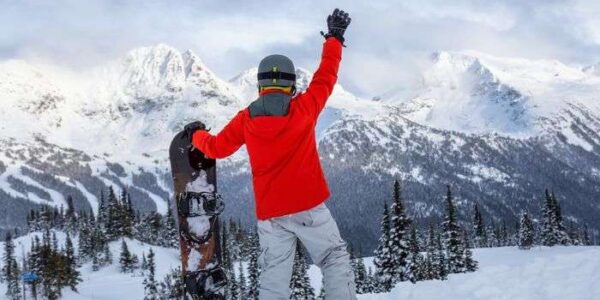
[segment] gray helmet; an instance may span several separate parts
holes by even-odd
[[[287,56],[275,54],[276,55],[270,55],[261,60],[259,65],[257,78],[259,87],[277,86],[282,87],[294,87],[296,82],[295,68],[293,63]]]

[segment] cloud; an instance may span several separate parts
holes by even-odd
[[[448,1],[435,0],[427,1],[240,1],[103,1],[99,0],[85,1],[66,0],[62,1],[2,1],[0,15],[0,59],[15,58],[49,61],[77,69],[85,69],[122,56],[132,48],[160,43],[168,44],[183,50],[192,49],[220,76],[227,78],[246,68],[254,66],[264,56],[275,52],[290,55],[298,65],[313,68],[318,61],[321,39],[318,32],[325,28],[325,16],[337,5],[352,13],[353,22],[347,33],[347,45],[340,81],[352,91],[364,96],[371,97],[415,78],[422,59],[432,52],[438,50],[460,51],[470,49],[501,56],[517,56],[529,58],[555,58],[569,63],[586,64],[600,61],[600,4],[596,1],[526,1],[512,0],[468,1],[464,0]]]

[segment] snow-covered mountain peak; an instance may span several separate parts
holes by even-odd
[[[408,88],[398,88],[382,96],[383,101],[400,107],[403,114],[412,121],[434,127],[470,133],[495,133],[516,137],[527,137],[540,134],[547,129],[546,120],[558,118],[573,106],[595,107],[595,98],[600,87],[599,81],[592,80],[590,75],[578,68],[566,65],[556,60],[536,60],[498,57],[474,51],[455,52],[439,51],[431,55],[430,63],[421,74],[421,84]]]

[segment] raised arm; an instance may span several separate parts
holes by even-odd
[[[216,159],[224,158],[232,154],[240,148],[245,142],[243,130],[244,128],[244,118],[243,111],[241,111],[216,135],[212,135],[205,130],[198,130],[193,133],[192,142],[193,146],[197,148],[208,157]]]
[[[305,106],[310,113],[316,119],[325,105],[327,100],[333,91],[337,79],[337,75],[341,58],[342,48],[344,41],[344,33],[351,21],[349,15],[341,10],[335,9],[333,13],[327,17],[328,34],[320,32],[325,38],[320,65],[314,74],[313,78],[301,100],[301,105]]]
[[[325,105],[327,100],[332,92],[337,79],[337,75],[341,59],[342,47],[342,43],[337,39],[333,37],[328,37],[324,43],[320,65],[314,75],[305,93],[301,99],[301,105],[305,106],[312,116],[317,117]]]

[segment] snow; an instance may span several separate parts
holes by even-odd
[[[590,247],[577,246],[565,247],[537,247],[530,250],[520,250],[513,247],[474,249],[474,256],[479,262],[479,270],[473,273],[453,274],[445,281],[422,281],[415,284],[407,283],[399,283],[390,293],[380,294],[358,295],[360,300],[394,300],[398,299],[417,300],[443,299],[450,300],[596,300],[600,294],[600,248],[596,246]],[[63,299],[68,300],[94,299],[99,300],[126,299],[143,299],[142,275],[138,274],[124,274],[119,271],[118,262],[121,240],[110,243],[114,263],[95,272],[91,268],[91,263],[84,264],[80,269],[84,281],[78,285],[78,293],[63,289]],[[156,256],[156,277],[159,282],[172,268],[180,267],[179,251],[145,244],[138,241],[125,238],[129,250],[140,257],[152,248]],[[22,254],[30,249],[31,238],[36,235],[41,238],[41,233],[37,232],[15,239],[17,261],[21,261]],[[317,293],[321,286],[321,271],[312,264],[308,271],[312,285]],[[56,232],[59,245],[65,242],[65,233]],[[364,258],[366,267],[373,267],[372,258]],[[4,295],[5,285],[0,285],[0,295]],[[3,253],[3,242],[0,242],[0,257]],[[77,238],[73,243],[77,247]]]
[[[511,248],[478,249],[474,250],[475,258],[479,261],[480,269],[474,273],[450,275],[448,281],[426,281],[415,284],[407,283],[402,283],[396,286],[390,294],[366,295],[359,296],[359,299],[378,300],[398,299],[417,300],[443,299],[448,300],[504,300],[591,300],[598,299],[600,292],[600,286],[596,283],[600,282],[600,247],[555,247],[551,248],[539,247],[527,251]]]
[[[495,133],[516,138],[526,138],[539,135],[548,129],[545,120],[564,120],[568,126],[573,120],[565,112],[572,105],[589,110],[596,115],[600,114],[597,98],[600,93],[600,81],[592,66],[584,70],[576,66],[569,66],[555,60],[531,60],[519,58],[498,57],[475,51],[451,52],[440,51],[433,54],[430,63],[422,69],[422,82],[405,87],[403,83],[380,96],[382,102],[400,107],[404,115],[412,121],[437,128],[477,134]]]

